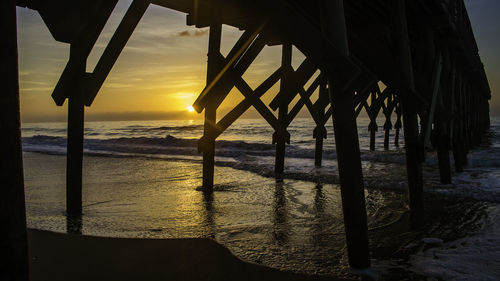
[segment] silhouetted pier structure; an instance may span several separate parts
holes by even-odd
[[[451,183],[450,150],[453,154],[456,172],[460,172],[467,163],[467,151],[480,142],[482,134],[489,128],[489,107],[490,91],[463,0],[432,1],[428,0],[314,0],[310,1],[284,0],[262,1],[216,0],[134,0],[104,51],[92,73],[86,73],[86,60],[116,4],[117,0],[76,1],[2,0],[2,36],[8,43],[2,53],[2,76],[7,78],[1,98],[1,122],[7,146],[2,146],[2,176],[2,185],[6,184],[6,196],[2,196],[2,215],[17,215],[8,223],[9,237],[2,235],[2,245],[14,245],[11,250],[1,251],[19,266],[14,269],[23,272],[26,267],[24,212],[24,201],[19,199],[23,191],[20,147],[17,72],[17,53],[15,25],[15,4],[38,10],[55,40],[71,44],[69,60],[52,94],[55,104],[62,105],[68,98],[67,210],[69,215],[81,214],[82,208],[82,169],[84,106],[90,106],[125,45],[150,3],[186,13],[188,25],[210,28],[206,86],[193,105],[196,111],[205,113],[204,134],[199,141],[199,151],[203,153],[203,186],[208,193],[213,189],[214,173],[215,139],[252,106],[274,129],[273,141],[276,145],[275,174],[278,181],[284,178],[285,146],[293,140],[286,128],[305,106],[317,125],[311,133],[316,140],[315,165],[321,166],[323,141],[326,137],[325,125],[331,116],[333,120],[349,260],[351,268],[362,269],[370,267],[364,191],[356,118],[364,107],[370,120],[370,149],[375,150],[375,136],[379,128],[376,117],[383,114],[384,148],[389,149],[391,130],[395,130],[394,145],[398,146],[400,128],[404,130],[410,208],[413,214],[420,214],[424,207],[422,171],[426,148],[432,145],[437,151],[441,182]],[[282,45],[281,66],[256,88],[252,89],[242,76],[266,45]],[[245,30],[226,57],[220,53],[222,23]],[[228,113],[217,119],[217,109],[234,86],[246,97]],[[269,105],[264,104],[260,97],[279,81],[281,88]],[[293,45],[306,57],[297,70],[291,66]],[[317,100],[311,100],[314,91],[318,91]],[[390,118],[394,113],[397,120],[393,125]],[[305,87],[311,77],[313,82]],[[299,95],[299,102],[292,102]]]

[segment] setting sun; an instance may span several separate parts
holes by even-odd
[[[188,106],[187,109],[189,112],[194,112],[194,108],[192,106]]]

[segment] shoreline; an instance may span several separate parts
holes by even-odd
[[[122,198],[99,201],[87,197],[90,208],[83,215],[83,234],[98,235],[98,239],[123,239],[106,237],[126,237],[130,234],[137,235],[125,239],[140,240],[156,237],[168,240],[186,240],[174,237],[213,237],[232,256],[243,263],[252,265],[263,264],[273,271],[285,270],[291,272],[292,276],[311,276],[301,274],[317,274],[327,277],[349,278],[343,239],[343,226],[340,216],[333,218],[339,205],[336,199],[337,188],[331,185],[320,187],[307,180],[297,181],[290,179],[282,186],[267,178],[258,179],[249,172],[244,172],[252,177],[251,185],[246,186],[242,178],[236,182],[231,181],[215,190],[214,197],[206,198],[192,185],[180,188],[189,194],[177,197],[172,194],[159,194],[162,200],[148,203],[143,207],[152,208],[145,220],[161,218],[162,222],[146,227],[141,215],[137,215],[136,219],[141,218],[136,227],[144,227],[140,232],[137,228],[128,228],[131,223],[125,215],[118,217],[125,224],[119,227],[110,225],[117,222],[111,217],[130,208],[122,204],[146,202],[129,197]],[[446,243],[476,234],[485,217],[484,209],[491,203],[473,199],[458,199],[446,194],[431,192],[426,195],[426,213],[427,223],[423,229],[413,230],[409,228],[408,216],[403,190],[388,190],[367,188],[369,214],[370,240],[373,268],[386,280],[420,280],[425,277],[412,271],[411,259],[415,254],[431,249],[438,249],[440,245],[426,245],[423,238],[437,238]],[[37,223],[33,227],[63,231],[68,227],[64,214],[64,176],[62,172],[58,177],[60,182],[54,181],[54,172],[65,166],[61,156],[29,152],[34,157],[26,163],[44,163],[39,172],[30,176],[27,187],[39,189],[34,195],[40,202],[34,201],[35,213],[42,221],[46,215],[50,220],[61,219],[61,223],[41,225]],[[206,230],[192,236],[179,235],[177,231],[186,225],[162,225],[172,223],[172,218],[161,216],[171,212],[159,211],[175,202],[182,202],[182,197],[196,200],[180,207],[194,206],[189,215],[198,214],[191,228],[200,231],[204,226]],[[90,182],[85,190],[91,192],[99,191],[111,196],[117,193],[111,191],[136,185],[142,189],[152,184],[127,173],[123,175],[139,182],[134,182],[110,175]],[[132,167],[124,171],[146,167],[151,171],[151,159],[108,159],[110,157],[86,156],[92,174],[96,171],[98,176],[112,164],[121,166],[126,163]],[[256,214],[269,216],[266,223],[251,224],[254,220],[237,222],[234,227],[224,226],[224,222],[231,218],[239,219],[243,213],[239,212],[240,203],[246,213],[260,209],[264,211]],[[176,182],[167,182],[160,185],[151,187],[150,191],[167,190]],[[247,199],[248,194],[261,196],[246,202],[235,202],[228,205],[226,200]],[[155,168],[162,173],[178,166],[157,166],[161,162],[154,161]],[[47,213],[41,208],[57,202],[61,205]],[[51,198],[44,190],[59,186]],[[267,204],[246,209],[245,205],[254,203]],[[254,183],[272,184],[255,189]],[[238,170],[233,171],[226,167],[221,173],[230,171],[242,175]],[[122,194],[131,195],[136,191],[130,190]],[[51,175],[46,178],[35,176],[44,174]],[[122,232],[124,226],[133,232]],[[170,198],[181,201],[164,201]],[[303,231],[304,222],[309,228]],[[159,196],[147,197],[155,200]],[[311,226],[311,221],[319,221]]]

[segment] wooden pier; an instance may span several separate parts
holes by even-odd
[[[2,77],[8,77],[7,86],[1,96],[1,130],[6,133],[9,154],[2,158],[2,183],[9,198],[2,197],[2,214],[16,214],[16,220],[8,224],[10,237],[2,237],[2,244],[17,245],[13,251],[2,251],[3,255],[15,258],[16,270],[26,271],[25,236],[24,201],[19,199],[23,191],[19,130],[17,63],[12,58],[17,55],[15,24],[15,6],[27,7],[38,11],[55,40],[71,44],[70,58],[52,94],[55,103],[60,106],[68,99],[67,202],[68,216],[82,213],[82,167],[84,106],[90,106],[148,6],[157,5],[185,13],[187,24],[200,28],[210,27],[206,86],[193,105],[196,111],[204,114],[204,133],[198,144],[199,152],[203,154],[203,187],[208,192],[213,192],[215,145],[216,139],[248,109],[253,106],[274,130],[273,141],[276,145],[275,176],[280,182],[285,176],[285,148],[294,139],[286,129],[304,106],[316,124],[311,134],[316,140],[315,165],[321,167],[323,143],[327,136],[325,124],[332,117],[339,171],[349,264],[354,269],[368,269],[370,263],[363,180],[356,120],[363,108],[369,116],[370,150],[375,150],[375,136],[382,130],[384,135],[384,149],[390,149],[392,135],[394,146],[399,146],[401,128],[403,128],[408,180],[409,208],[417,221],[424,208],[422,169],[427,148],[437,150],[441,183],[451,183],[450,151],[453,156],[455,172],[461,172],[466,164],[468,151],[480,142],[483,134],[489,127],[489,108],[490,90],[463,0],[430,1],[426,0],[319,0],[303,1],[295,0],[253,1],[231,0],[134,0],[117,28],[92,73],[85,72],[87,58],[118,0],[77,1],[5,0],[2,4],[2,21],[7,23],[1,31],[9,46],[1,53],[7,63],[2,63]],[[265,46],[282,45],[281,65],[255,89],[251,88],[242,76]],[[239,39],[225,57],[220,53],[222,24],[230,25],[244,31]],[[225,115],[217,118],[218,108],[234,86],[245,98]],[[306,57],[296,70],[291,65],[293,45]],[[279,81],[279,91],[268,106],[260,98]],[[376,124],[379,114],[385,119],[384,124]],[[310,100],[316,91],[318,99]],[[3,205],[5,199],[12,205]],[[298,96],[299,102],[292,102]],[[16,163],[15,167],[6,163]]]

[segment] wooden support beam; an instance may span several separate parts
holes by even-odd
[[[326,72],[336,72],[345,82],[345,87],[348,88],[361,71],[357,65],[350,59],[350,56],[345,56],[341,51],[343,47],[333,38],[329,38],[323,30],[317,26],[317,23],[312,21],[306,12],[301,10],[299,5],[296,5],[293,1],[279,0],[267,1],[265,3],[268,9],[273,12],[272,17],[272,26],[284,34],[287,39],[304,54],[313,61],[316,66]],[[321,18],[326,18],[322,14]]]
[[[397,118],[394,126],[395,128],[395,132],[394,145],[395,147],[399,147],[399,133],[402,126],[401,117],[401,107],[399,101],[397,101],[395,106],[396,118]]]
[[[371,96],[371,106],[367,109],[369,109],[368,112],[370,120],[369,124],[368,129],[370,133],[370,150],[373,151],[375,150],[375,134],[378,130],[378,126],[376,122],[376,118],[378,114],[379,108],[377,108],[377,91],[372,91]]]
[[[86,83],[87,90],[85,98],[85,105],[89,107],[92,103],[101,87],[132,34],[140,20],[146,11],[149,5],[149,1],[141,0],[134,0],[131,4],[109,42],[99,60],[90,78]]]
[[[423,149],[419,131],[416,105],[412,103],[411,92],[415,92],[415,85],[413,73],[412,59],[409,42],[408,31],[408,26],[406,16],[406,0],[392,0],[392,28],[394,41],[394,45],[404,81],[402,81],[410,91],[407,93],[400,95],[401,104],[403,116],[406,156],[407,171],[409,191],[410,210],[412,215],[412,222],[417,226],[422,224],[424,204],[422,171]]]
[[[317,109],[312,102],[311,103],[310,97],[315,90],[316,90],[319,85],[320,79],[319,75],[307,90],[306,92],[303,88],[300,88],[299,91],[300,99],[302,100],[302,104],[304,104],[308,110],[316,125],[320,125],[322,124],[322,120]],[[287,124],[292,123],[290,122],[294,119],[289,119]]]
[[[321,167],[322,165],[323,144],[324,137],[320,135],[319,135],[315,137],[315,166],[317,167]],[[316,128],[318,128],[317,126],[315,129],[316,132]]]
[[[330,99],[327,86],[328,85],[327,78],[322,72],[318,77],[318,81],[320,89],[319,90],[318,98],[314,104],[315,109],[316,108],[321,108],[324,110],[330,103]],[[315,80],[311,86],[312,87],[316,82]]]
[[[307,102],[311,96],[319,85],[319,75],[306,91],[302,88],[299,90],[301,99],[293,106],[288,115],[287,122],[287,126],[291,123],[303,107]],[[312,111],[308,109],[314,121],[318,124],[318,120],[324,120],[318,116],[315,105],[312,105]],[[324,122],[319,122],[324,125]]]
[[[293,72],[291,65],[292,57],[292,46],[289,42],[282,45],[282,57],[281,66],[284,70],[280,83],[280,92],[285,93],[289,91],[291,86],[291,80]],[[286,143],[286,140],[284,135],[275,132],[273,135],[273,143],[276,143],[275,164],[275,178],[279,181],[283,180]],[[281,100],[278,109],[278,122],[286,129],[288,113],[288,106],[289,102],[284,101],[286,100]]]
[[[389,150],[389,148],[390,130],[392,129],[392,125],[391,116],[394,110],[395,104],[394,100],[394,96],[392,94],[387,96],[387,106],[383,106],[383,112],[386,118],[384,125],[384,132],[385,130],[384,139],[384,150]]]
[[[216,121],[216,108],[209,106],[205,106],[204,127],[204,136],[206,137],[203,142],[199,142],[199,148],[203,153],[203,172],[202,185],[203,189],[207,192],[213,191],[214,181],[215,152],[215,138],[212,137],[213,131],[213,127]]]
[[[466,110],[467,105],[466,98],[465,77],[463,73],[461,73],[460,82],[460,90],[459,94],[460,98],[460,108],[461,112],[460,125],[460,137],[459,141],[460,143],[461,155],[462,165],[465,166],[468,164],[467,153],[468,153],[467,134],[467,108]]]
[[[260,85],[255,89],[251,95],[253,98],[250,99],[246,98],[237,105],[228,113],[217,123],[218,134],[215,136],[217,137],[223,132],[247,110],[253,105],[253,100],[259,98],[271,88],[281,78],[282,72],[282,68],[280,67]]]
[[[326,130],[324,126],[324,121],[321,119],[319,124],[317,123],[313,133],[313,137],[315,138],[315,166],[319,168],[322,164],[323,145],[323,141],[326,137]],[[320,86],[318,95],[318,99],[314,106],[318,112],[321,116],[320,118],[324,117],[326,105],[323,101],[329,99],[327,90],[326,85],[327,87],[327,81],[323,75],[321,75],[318,77],[320,81]]]
[[[207,85],[194,103],[193,107],[199,114],[205,108],[214,94],[214,89],[218,83],[220,83],[223,78],[233,65],[238,62],[241,56],[245,54],[247,50],[252,44],[256,39],[262,31],[266,25],[266,22],[264,22],[255,29],[245,31],[228,55],[221,69],[211,81]],[[223,93],[226,91],[218,91]]]
[[[390,133],[390,129],[388,129],[384,128],[384,150],[389,150],[389,143]]]
[[[280,91],[271,102],[269,105],[272,110],[276,111],[280,105],[285,104],[289,104],[295,97],[304,84],[310,79],[312,75],[316,72],[317,68],[314,64],[310,59],[306,58],[299,67],[295,73],[289,75],[293,77],[290,82],[290,86],[285,89],[287,90],[280,90]]]
[[[364,269],[370,267],[370,261],[367,222],[364,189],[359,145],[352,93],[343,91],[348,81],[352,81],[354,77],[346,77],[337,71],[331,71],[331,67],[328,75],[332,105],[332,113],[335,137],[341,192],[349,265],[355,269]],[[323,35],[334,43],[342,56],[349,57],[344,11],[343,0],[322,0],[320,6]]]
[[[425,128],[424,143],[424,148],[428,147],[429,142],[431,133],[432,125],[434,122],[434,118],[436,106],[440,89],[441,74],[443,65],[443,58],[440,52],[436,58],[436,59],[433,71],[432,90],[432,99],[427,120],[427,123]]]
[[[205,191],[210,192],[213,190],[214,181],[215,149],[215,139],[216,111],[219,104],[212,103],[205,105],[204,135],[207,139],[203,142],[199,142],[199,148],[203,153],[203,175],[202,186]],[[218,60],[220,52],[222,25],[217,22],[213,22],[210,27],[208,52],[207,73],[207,85],[213,84],[220,70]]]
[[[80,58],[73,57],[80,55],[75,46],[71,45],[70,54],[70,60],[83,62],[79,67],[78,75],[76,75],[73,81],[73,88],[70,95],[68,107],[67,142],[67,157],[66,180],[66,207],[68,216],[80,215],[82,212],[82,179],[83,157],[84,120],[84,88],[82,84],[85,74],[85,70],[86,66],[85,61]]]
[[[370,120],[369,124],[368,129],[370,133],[370,150],[373,151],[375,150],[375,135],[378,130],[378,126],[376,120],[377,117],[381,109],[385,108],[385,103],[384,105],[385,99],[389,96],[391,91],[388,86],[382,93],[377,83],[372,85],[371,98],[370,106],[368,106],[367,101],[363,100],[360,106],[356,110],[356,115],[359,115],[360,111],[361,111],[363,106],[365,107],[369,116]],[[363,97],[365,95],[358,95],[359,97],[358,99]]]
[[[463,155],[462,130],[462,123],[461,100],[461,78],[460,74],[454,71],[455,76],[454,90],[452,94],[452,99],[455,102],[452,102],[454,117],[452,121],[453,123],[453,131],[451,135],[453,139],[452,141],[454,162],[455,164],[455,171],[458,173],[463,172]]]
[[[112,12],[118,1],[116,0],[110,0],[108,1],[102,1],[102,4],[98,12],[95,16],[77,37],[75,41],[71,43],[73,55],[71,55],[67,64],[52,94],[53,99],[57,105],[62,106],[66,98],[68,98],[73,88],[73,81],[78,78],[81,74],[80,66],[86,63],[87,58]]]
[[[271,126],[277,133],[285,138],[289,143],[289,135],[285,128],[269,109],[260,99],[256,98],[256,96],[252,95],[252,90],[250,86],[242,79],[238,79],[236,82],[236,86],[239,91],[251,102],[254,107],[259,113]]]
[[[1,190],[0,203],[0,219],[2,226],[0,237],[0,280],[6,280],[25,281],[29,280],[28,267],[29,262],[28,255],[28,247],[26,227],[25,202],[23,172],[19,94],[19,82],[16,21],[16,0],[6,0],[0,2],[0,18],[1,24],[0,35],[3,40],[0,55],[0,76],[3,82],[0,94],[0,130],[2,134],[2,145],[0,145],[0,186]]]
[[[231,124],[252,105],[256,108],[259,113],[266,119],[271,126],[288,140],[289,135],[274,116],[260,99],[260,98],[269,88],[273,86],[282,75],[283,69],[278,70],[255,90],[254,92],[241,76],[250,65],[264,47],[264,40],[259,36],[246,50],[237,63],[232,67],[226,70],[218,85],[212,87],[209,94],[205,96],[204,102],[216,109],[220,104],[233,86],[235,86],[245,96],[245,100],[236,107],[227,115],[216,124],[214,120],[205,124],[211,127],[210,135],[205,135],[198,141],[198,147],[199,151],[204,151],[205,146],[211,147],[211,143]],[[226,60],[218,51],[213,53],[211,63],[214,68],[221,67],[226,64],[220,63]],[[236,46],[235,46],[228,56],[235,52]],[[235,45],[242,45],[241,41]]]
[[[451,173],[449,151],[450,147],[449,122],[449,118],[440,110],[436,112],[434,134],[437,151],[438,160],[440,176],[440,180],[442,184],[451,184]],[[444,48],[443,50],[443,66],[441,84],[441,88],[437,100],[437,104],[438,108],[442,108],[449,109],[449,104],[446,100],[451,93],[450,92],[453,82],[453,78],[450,72],[450,68],[449,51]]]
[[[240,77],[236,83],[242,93],[246,98],[233,108],[233,109],[217,122],[213,129],[214,129],[212,138],[216,139],[219,136],[247,110],[252,106],[259,109],[261,114],[271,126],[283,134],[288,135],[283,128],[278,122],[278,121],[274,116],[260,100],[259,98],[264,94],[281,78],[282,73],[282,69],[281,67],[277,70],[252,92],[251,87]],[[209,139],[208,136],[203,136],[199,141],[199,143],[203,143]]]
[[[244,54],[242,54],[238,61],[228,68],[221,77],[216,85],[213,85],[203,98],[200,98],[203,93],[198,97],[194,104],[204,105],[213,104],[219,106],[229,93],[232,88],[236,85],[240,78],[263,49],[265,45],[264,37],[259,35],[245,50]],[[218,64],[221,68],[225,65],[227,65],[228,59],[232,53],[237,53],[233,51],[241,42],[238,41],[229,54],[227,58],[225,58],[219,53],[214,56],[214,64]],[[208,85],[204,90],[205,91],[207,89]],[[220,73],[216,76],[218,77]]]

